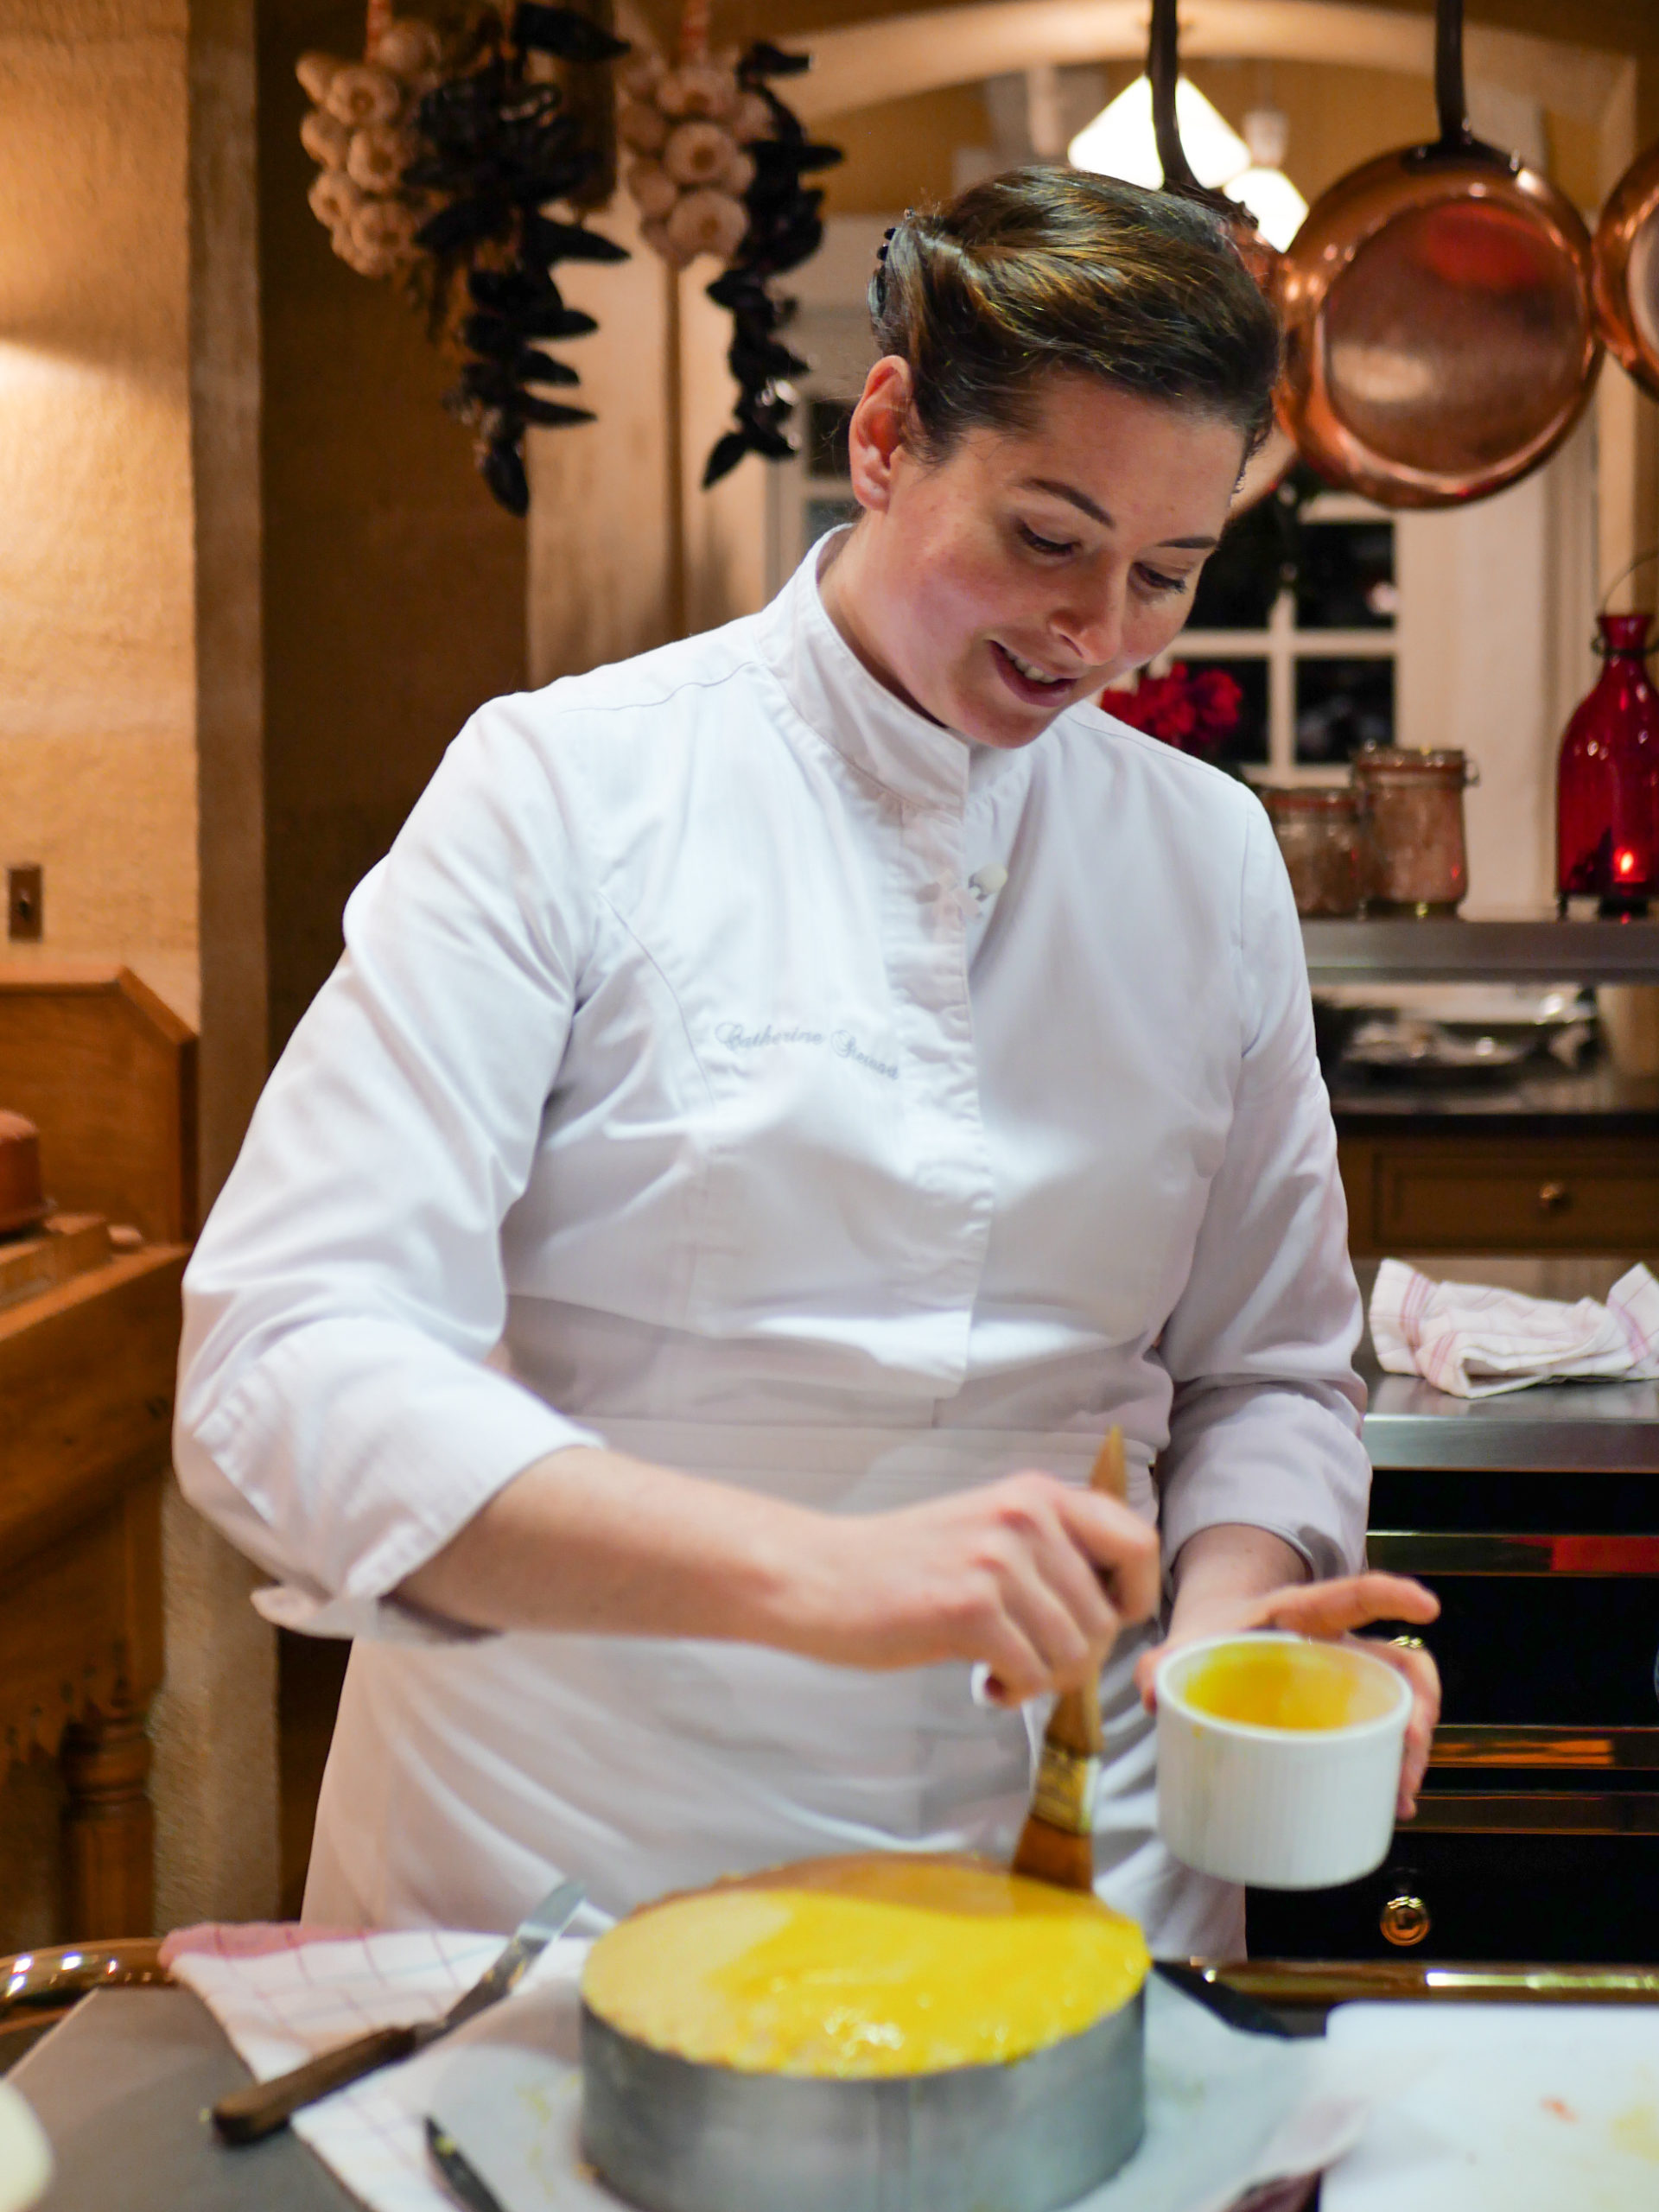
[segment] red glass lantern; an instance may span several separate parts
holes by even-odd
[[[1606,914],[1640,912],[1659,892],[1659,696],[1648,677],[1645,664],[1651,618],[1644,613],[1599,615],[1605,668],[1596,685],[1574,712],[1562,741],[1558,768],[1558,895],[1563,909],[1569,896],[1594,896]]]

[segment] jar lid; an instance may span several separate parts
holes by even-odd
[[[1357,777],[1383,775],[1433,778],[1454,777],[1460,781],[1465,778],[1467,764],[1466,754],[1459,748],[1409,748],[1364,745],[1355,754],[1351,766]]]
[[[1258,794],[1270,815],[1313,814],[1358,819],[1362,795],[1351,786],[1298,786],[1294,787],[1258,787]]]

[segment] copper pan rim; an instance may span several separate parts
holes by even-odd
[[[1522,163],[1481,175],[1413,160],[1423,149],[1410,149],[1376,157],[1338,181],[1314,207],[1279,260],[1274,274],[1274,299],[1287,320],[1306,321],[1322,302],[1341,275],[1385,228],[1406,213],[1446,205],[1490,201],[1545,224],[1552,246],[1573,261],[1588,288],[1593,268],[1592,240],[1578,210],[1550,178]]]
[[[1644,343],[1631,312],[1629,290],[1630,263],[1637,238],[1649,224],[1659,226],[1659,147],[1657,143],[1637,158],[1609,197],[1599,222],[1592,250],[1592,299],[1598,327],[1603,340],[1626,371],[1652,395],[1659,398],[1659,350]]]
[[[1378,455],[1345,426],[1333,407],[1319,360],[1314,359],[1307,381],[1306,396],[1297,412],[1290,412],[1282,393],[1275,397],[1280,425],[1298,445],[1303,459],[1336,490],[1351,491],[1393,510],[1424,511],[1465,505],[1507,489],[1547,461],[1573,432],[1590,403],[1600,371],[1599,353],[1591,350],[1575,404],[1503,461],[1479,472],[1458,474],[1418,468],[1395,457]],[[1317,429],[1318,445],[1309,450]]]
[[[1462,61],[1463,0],[1437,0],[1435,87],[1441,130],[1437,141],[1374,157],[1322,194],[1281,259],[1275,295],[1286,334],[1286,365],[1277,403],[1280,420],[1315,472],[1391,507],[1457,506],[1504,489],[1541,465],[1566,438],[1586,408],[1602,355],[1592,292],[1592,242],[1576,207],[1545,175],[1475,137],[1468,124]],[[1447,226],[1439,256],[1426,248],[1438,226],[1418,219],[1463,209],[1489,239],[1497,217],[1526,237],[1518,276],[1504,273],[1503,231],[1472,257],[1457,250],[1458,226]],[[1379,356],[1393,375],[1419,379],[1383,400],[1326,354],[1332,345]],[[1484,292],[1513,293],[1521,303],[1497,317],[1478,303]],[[1464,325],[1446,320],[1456,305]]]
[[[1332,188],[1283,256],[1276,300],[1285,327],[1287,362],[1275,401],[1279,422],[1314,470],[1391,508],[1427,509],[1462,505],[1503,490],[1545,462],[1571,433],[1588,404],[1600,370],[1601,349],[1591,301],[1592,242],[1576,210],[1550,180],[1522,165],[1509,175],[1473,180],[1427,166],[1408,170],[1402,155],[1389,155],[1367,164]],[[1319,325],[1326,302],[1342,277],[1377,236],[1404,213],[1485,200],[1529,216],[1576,275],[1583,305],[1575,397],[1502,459],[1478,469],[1428,469],[1374,449],[1342,419],[1328,385]]]

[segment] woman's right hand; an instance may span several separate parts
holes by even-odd
[[[956,1661],[988,1664],[1007,1703],[1082,1686],[1096,1675],[1124,1626],[1152,1616],[1159,1603],[1160,1579],[1157,1532],[1125,1504],[1031,1470],[929,1503],[880,1514],[841,1518],[811,1514],[810,1529],[791,1531],[775,1589],[779,1612],[771,1641],[804,1656],[848,1666],[881,1671]]]

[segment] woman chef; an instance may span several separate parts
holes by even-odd
[[[346,912],[346,953],[286,1050],[189,1269],[176,1461],[188,1496],[278,1581],[260,1605],[279,1623],[356,1639],[323,1790],[305,1911],[329,1923],[507,1928],[563,1869],[588,1885],[593,1926],[666,1889],[786,1859],[865,1847],[1010,1851],[1025,1809],[1039,1696],[1107,1665],[1098,1882],[1166,1953],[1240,1951],[1239,1895],[1171,1861],[1153,1834],[1153,1739],[1132,1671],[1156,1642],[1274,1618],[1327,1633],[1435,1610],[1426,1592],[1359,1568],[1369,1480],[1351,1357],[1360,1318],[1294,906],[1264,812],[1244,787],[1102,715],[1094,698],[1175,636],[1266,411],[1278,353],[1274,321],[1217,222],[1173,197],[1038,168],[994,180],[893,232],[871,288],[878,350],[849,433],[857,525],[822,543],[760,615],[480,710]],[[1086,1471],[1109,1422],[1129,1439],[1129,1505],[1090,1494]],[[1402,1801],[1421,1778],[1436,1695],[1429,1662],[1396,1653],[1419,1692]],[[1004,1686],[1001,1710],[971,1695],[978,1661]]]

